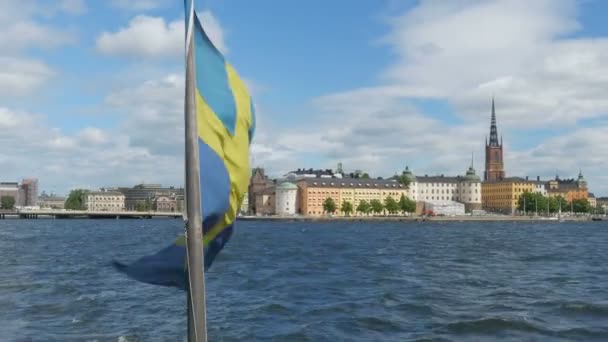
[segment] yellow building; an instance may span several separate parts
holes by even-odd
[[[361,200],[369,202],[375,199],[383,203],[386,198],[390,196],[398,202],[402,194],[407,196],[407,188],[393,180],[362,179],[352,178],[310,178],[300,179],[297,183],[299,189],[298,196],[298,213],[302,215],[315,216],[319,216],[324,214],[323,203],[327,198],[331,198],[335,201],[337,209],[335,214],[340,216],[344,215],[340,210],[343,202],[348,201],[353,204],[353,213],[350,215],[361,215],[355,211]]]
[[[482,205],[484,209],[491,211],[498,211],[506,213],[514,213],[518,205],[518,202],[521,195],[526,192],[534,192],[535,183],[532,181],[517,177],[510,177],[502,180],[492,181],[487,181],[482,184]]]

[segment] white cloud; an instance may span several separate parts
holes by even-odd
[[[90,126],[72,134],[67,134],[52,126],[44,116],[0,107],[0,143],[11,148],[5,150],[0,160],[3,180],[19,180],[25,175],[39,177],[41,189],[63,193],[67,192],[70,188],[86,186],[95,189],[102,186],[131,185],[141,182],[159,182],[169,185],[183,185],[183,156],[178,151],[172,155],[154,153],[151,149],[144,146],[135,146],[130,142],[129,131],[109,131]],[[149,135],[148,139],[153,141],[156,137]],[[133,130],[139,129],[134,125]]]
[[[0,98],[16,96],[28,94],[43,84],[56,73],[47,65],[40,61],[23,58],[9,57],[2,57],[0,54]]]
[[[106,55],[111,55],[133,57],[158,58],[177,57],[184,55],[184,20],[178,20],[167,23],[163,18],[140,15],[131,20],[126,28],[122,28],[116,32],[103,32],[96,41],[97,50]],[[228,50],[224,41],[224,31],[218,21],[211,12],[205,11],[199,15],[204,28],[214,45],[223,53],[227,53]]]
[[[161,8],[167,6],[170,2],[167,0],[110,0],[109,4],[113,7],[125,10],[136,11],[151,10]]]
[[[318,110],[312,125],[282,130],[269,137],[265,144],[278,151],[296,151],[299,155],[314,153],[318,164],[302,166],[331,167],[341,160],[347,168],[360,168],[385,177],[409,164],[419,174],[462,174],[468,166],[471,152],[475,150],[478,175],[483,171],[483,139],[488,133],[491,95],[496,95],[499,130],[505,137],[506,166],[508,175],[551,176],[557,168],[563,176],[574,176],[580,167],[588,170],[587,175],[593,189],[608,193],[608,187],[599,181],[605,158],[600,150],[608,144],[605,139],[606,123],[590,128],[576,128],[581,120],[607,117],[608,38],[588,39],[567,37],[581,27],[576,20],[577,7],[575,1],[513,1],[509,0],[449,2],[429,0],[421,2],[417,7],[391,20],[391,33],[382,40],[396,52],[398,59],[383,72],[380,85],[348,90],[314,99],[313,103]],[[412,99],[446,100],[457,116],[454,120],[443,120],[441,114],[430,117],[410,105]],[[567,128],[573,132],[551,138],[528,148],[513,148],[517,139],[537,130],[552,128]]]

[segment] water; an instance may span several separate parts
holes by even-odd
[[[221,253],[208,276],[208,322],[211,341],[605,341],[608,337],[608,228],[605,222],[583,223],[333,223],[239,222],[236,233],[226,249]],[[178,290],[137,283],[114,271],[110,265],[111,258],[127,261],[165,246],[181,229],[180,220],[0,220],[0,341],[183,341],[185,337],[185,294]]]

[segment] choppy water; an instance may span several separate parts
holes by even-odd
[[[608,226],[605,222],[587,223],[347,223],[239,222],[236,233],[207,276],[210,341],[591,341],[608,341]],[[185,337],[185,294],[178,290],[137,283],[114,271],[110,265],[111,258],[129,261],[142,254],[154,252],[173,239],[182,226],[179,220],[0,220],[0,341],[183,341]]]

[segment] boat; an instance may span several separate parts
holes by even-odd
[[[599,217],[592,217],[591,220],[594,221],[603,221],[603,218]]]

